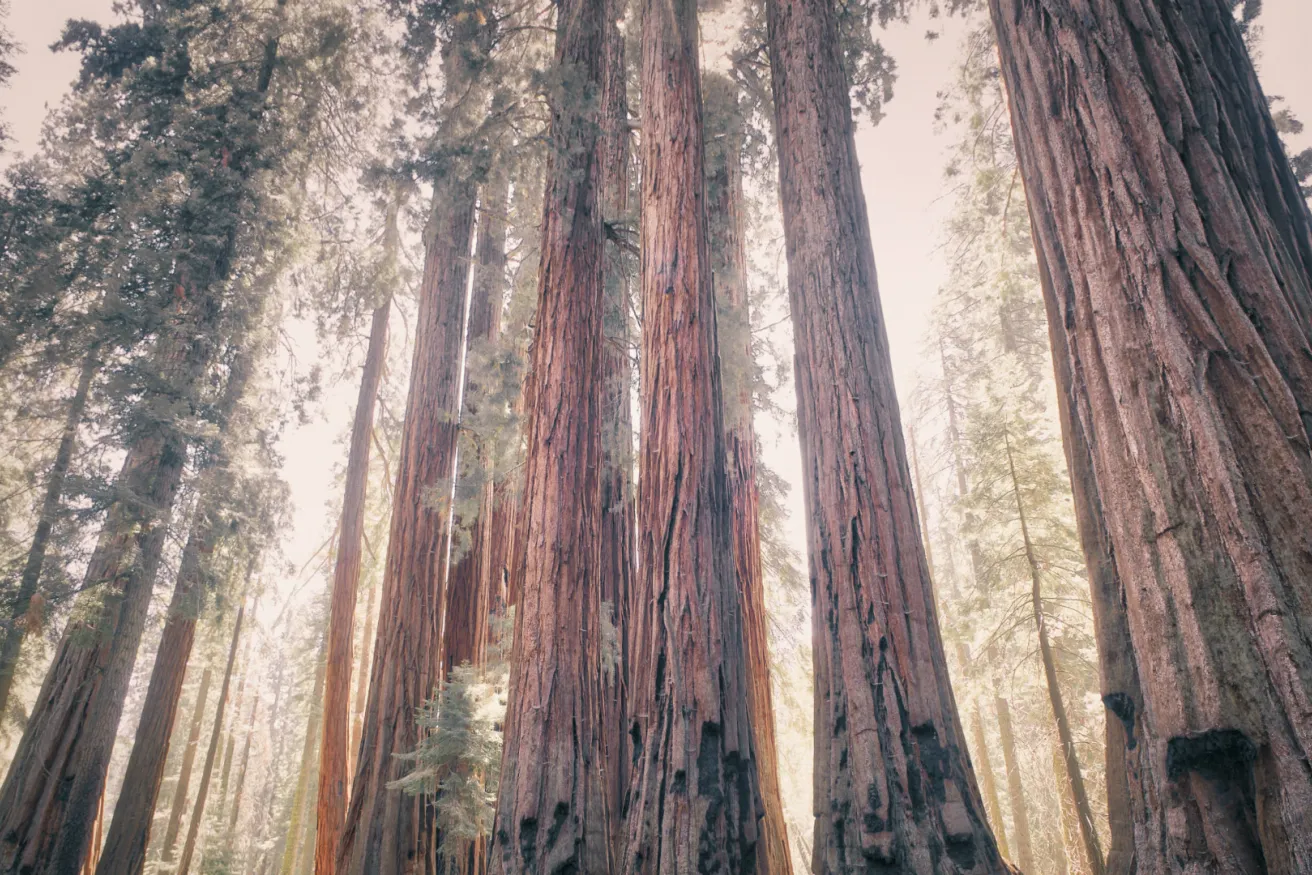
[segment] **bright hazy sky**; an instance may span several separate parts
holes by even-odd
[[[937,91],[949,80],[959,48],[960,26],[921,17],[909,24],[892,28],[880,37],[898,62],[899,74],[895,95],[880,126],[860,130],[858,142],[880,282],[899,391],[909,393],[922,363],[919,355],[933,297],[945,274],[937,246],[949,204],[942,196],[946,138],[935,133],[933,123]],[[68,17],[111,19],[111,0],[11,0],[10,30],[27,51],[17,59],[18,74],[8,89],[0,91],[0,101],[17,141],[12,148],[30,153],[36,146],[47,107],[57,105],[76,72],[76,57],[47,51]],[[289,433],[284,449],[288,461],[283,473],[292,487],[296,510],[296,530],[287,547],[287,558],[300,567],[332,528],[324,512],[336,489],[330,471],[344,459],[346,449],[336,441],[350,419],[355,393],[353,386],[329,392],[318,422]],[[1305,54],[1312,31],[1312,3],[1307,0],[1267,0],[1261,21],[1265,32],[1258,63],[1266,93],[1284,96],[1294,112],[1312,124],[1312,67]],[[790,440],[768,450],[770,464],[795,483],[798,466],[795,446]],[[944,37],[930,44],[923,36],[932,27]],[[796,509],[801,499],[794,489],[792,505]]]

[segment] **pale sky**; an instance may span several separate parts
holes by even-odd
[[[922,367],[920,350],[935,292],[944,277],[943,260],[937,251],[941,224],[949,209],[942,178],[947,138],[933,131],[936,92],[948,82],[959,50],[960,24],[933,22],[922,16],[908,25],[895,26],[881,36],[900,68],[895,97],[879,127],[861,129],[858,141],[880,284],[899,390],[905,397]],[[46,47],[56,39],[64,21],[75,16],[111,21],[111,0],[14,0],[8,27],[26,51],[15,60],[19,71],[9,88],[0,90],[0,104],[16,138],[10,149],[29,153],[36,148],[47,107],[56,106],[76,73],[76,55],[51,53]],[[355,387],[344,386],[328,393],[319,421],[289,433],[283,448],[288,463],[283,473],[292,487],[296,510],[295,531],[287,546],[287,559],[299,566],[305,562],[331,529],[325,510],[336,488],[330,473],[346,451],[336,440],[350,419]],[[1312,4],[1306,0],[1266,0],[1262,23],[1264,30],[1259,66],[1266,93],[1283,95],[1294,112],[1312,124],[1312,71],[1305,54],[1312,31]],[[772,466],[794,481],[799,466],[792,436],[767,451]],[[923,36],[931,28],[942,32],[944,37],[930,44]],[[801,498],[794,489],[792,506],[798,509]],[[1303,146],[1312,141],[1305,133]]]

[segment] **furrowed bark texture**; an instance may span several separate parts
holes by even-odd
[[[627,249],[625,236],[630,226],[631,151],[625,46],[619,23],[625,12],[626,0],[606,0],[601,97],[601,189],[603,220],[608,229],[604,263],[605,301],[602,357],[601,444],[601,599],[608,604],[615,633],[613,660],[606,674],[603,766],[610,814],[612,860],[621,860],[627,838],[625,811],[631,760],[627,730],[631,664],[631,602],[634,590],[636,517],[633,484],[633,442],[629,314],[636,261]]]
[[[707,77],[707,87],[722,91],[723,117],[707,123],[707,174],[708,220],[719,320],[721,361],[732,364],[724,369],[724,404],[726,471],[732,530],[733,559],[740,603],[748,684],[747,689],[761,797],[764,807],[756,871],[762,875],[791,875],[792,867],[779,783],[763,573],[760,548],[759,493],[756,478],[756,438],[753,422],[753,363],[743,208],[742,167],[743,120],[737,105],[737,86],[725,77]]]
[[[46,476],[46,489],[33,538],[21,575],[0,649],[0,714],[7,713],[9,697],[11,693],[16,669],[27,627],[24,621],[38,588],[51,534],[60,510],[64,484],[72,461],[78,431],[85,409],[92,381],[100,365],[94,348],[84,360],[75,392],[67,410],[64,427],[54,460]]]
[[[1087,436],[1094,490],[1103,510],[1141,686],[1142,715],[1129,689],[1105,699],[1133,735],[1126,747],[1143,749],[1129,784],[1148,800],[1134,831],[1138,871],[1300,872],[1312,870],[1312,558],[1306,546],[1312,526],[1312,225],[1229,7],[1223,0],[991,0],[1022,173],[1027,183],[1037,245],[1054,279],[1054,323],[1065,332],[1074,414]]]
[[[337,871],[353,875],[407,873],[431,866],[432,812],[427,802],[386,785],[402,777],[409,767],[395,755],[413,752],[419,740],[415,712],[435,691],[440,661],[440,636],[446,582],[445,545],[450,515],[450,492],[458,429],[459,367],[476,190],[469,178],[454,173],[437,180],[426,240],[425,270],[421,288],[411,380],[393,503],[394,507],[364,727],[350,802],[338,849]]]
[[[194,764],[208,692],[213,672],[211,667],[206,666],[201,678],[193,711],[187,742],[170,810],[161,852],[161,860],[165,863],[171,863],[174,858],[174,851],[180,830],[181,820],[186,807],[191,775]]]
[[[360,381],[350,442],[330,604],[320,755],[315,856],[316,875],[331,875],[335,871],[336,853],[347,803],[350,686],[354,645],[355,613],[362,560],[369,464],[373,430],[374,411],[384,369],[391,304],[390,295],[372,312],[369,340]],[[395,211],[388,211],[385,235],[390,249],[397,235]]]
[[[792,319],[797,346],[796,375],[813,603],[816,722],[814,871],[843,872],[872,868],[911,873],[1006,872],[988,826],[953,699],[913,498],[878,294],[869,227],[855,150],[850,103],[831,0],[766,3]]]
[[[186,837],[176,870],[179,875],[188,875],[199,837],[199,831],[203,821],[209,787],[218,753],[225,716],[230,684],[245,614],[244,604],[238,611],[234,624],[233,634],[223,680],[221,684],[213,728]]]
[[[523,514],[525,535],[500,795],[494,833],[493,866],[505,873],[610,872],[608,809],[601,775],[602,725],[600,494],[603,304],[603,244],[596,98],[601,84],[605,0],[562,0],[557,9],[556,61],[563,80],[552,110],[550,163],[544,200],[536,328],[533,350]]]
[[[739,599],[734,575],[715,306],[706,216],[705,167],[696,0],[643,0],[641,81],[643,97],[641,279],[642,307],[641,441],[638,513],[640,586],[635,599],[634,674],[629,696],[633,767],[629,814],[629,841],[621,871],[628,873],[752,872],[756,867],[761,812]]]

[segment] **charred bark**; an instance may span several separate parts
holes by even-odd
[[[807,507],[816,679],[815,872],[842,872],[879,865],[904,873],[1006,872],[987,822],[954,703],[912,494],[879,297],[835,12],[830,0],[770,1],[766,6],[792,316],[797,348],[795,368]]]
[[[551,145],[543,217],[536,325],[528,402],[529,417],[524,497],[524,541],[510,694],[492,865],[504,873],[610,872],[608,806],[601,777],[602,725],[600,481],[603,318],[603,244],[596,97],[601,84],[605,0],[562,0],[557,11],[556,60],[565,86],[551,106]]]
[[[1131,772],[1137,864],[1141,872],[1212,869],[1238,873],[1312,870],[1312,772],[1306,767],[1312,748],[1312,630],[1312,555],[1304,548],[1312,519],[1312,225],[1228,3],[1217,0],[1070,3],[990,0],[1041,262],[1050,267],[1053,331],[1064,333],[1072,419],[1084,430],[1096,500],[1102,507],[1111,555],[1121,589],[1134,663],[1141,675],[1142,710],[1130,690],[1108,703],[1133,735],[1125,747],[1144,748]]]
[[[703,871],[754,872],[759,848],[760,799],[740,603],[735,584],[715,306],[706,214],[705,164],[696,0],[643,0],[641,81],[643,94],[641,280],[643,318],[638,525],[640,580],[634,604],[634,674],[629,699],[633,768],[629,815],[629,843],[620,871],[635,874]]]

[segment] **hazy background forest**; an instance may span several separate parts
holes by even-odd
[[[1004,854],[1033,875],[1091,873],[1063,767],[1036,635],[1034,587],[1024,552],[1037,549],[1058,671],[1098,830],[1106,847],[1106,804],[1102,784],[1103,716],[1086,581],[1061,444],[1047,332],[1003,99],[985,13],[934,14],[922,3],[906,17],[870,25],[887,58],[859,120],[857,142],[900,403],[954,688],[989,815]],[[380,274],[394,282],[390,338],[376,416],[356,625],[356,665],[367,666],[388,533],[388,505],[406,400],[427,194],[412,193],[399,208],[360,178],[430,119],[402,83],[402,30],[371,0],[325,0],[372,42],[331,63],[362,65],[362,71],[324,73],[351,81],[351,102],[331,112],[357,117],[305,146],[298,196],[278,194],[292,241],[265,265],[280,314],[256,374],[252,418],[262,437],[244,450],[241,516],[259,547],[224,554],[212,572],[224,579],[202,613],[157,806],[148,871],[175,871],[163,837],[184,835],[212,725],[220,738],[205,821],[195,829],[200,872],[309,872],[314,862],[313,809],[324,637],[352,422]],[[810,614],[783,245],[774,168],[757,154],[747,161],[752,358],[733,365],[750,387],[761,450],[762,534],[781,794],[795,872],[810,869],[812,715]],[[0,169],[35,167],[67,180],[81,164],[78,115],[97,108],[67,103],[81,64],[77,51],[50,52],[69,19],[125,20],[111,0],[12,0],[2,26],[17,47],[0,98],[6,130]],[[113,429],[113,385],[94,388],[83,447],[77,454],[42,595],[23,620],[27,630],[12,696],[0,716],[0,766],[6,768],[65,624],[97,530],[97,489],[123,458]],[[0,416],[0,561],[6,576],[24,560],[79,363],[60,360],[43,373],[0,376],[9,405]],[[1292,119],[1312,119],[1311,6],[1304,0],[1265,0],[1249,39],[1267,95],[1279,95],[1291,155],[1312,147],[1312,137]],[[112,756],[102,818],[113,812],[136,734],[175,574],[187,543],[187,515],[201,499],[195,487],[179,501]],[[738,4],[720,3],[702,10],[703,69],[726,70],[743,28]],[[505,325],[522,327],[536,264],[525,229],[512,226]],[[504,707],[504,679],[464,676],[481,708]],[[218,722],[203,693],[231,662],[231,694]],[[468,799],[469,835],[487,834],[488,800]],[[510,223],[537,216],[532,198],[515,189]],[[501,361],[471,340],[471,373]],[[364,686],[359,667],[351,679],[351,712],[358,722]],[[1013,497],[1029,502],[1029,531],[1021,543]],[[390,262],[381,225],[390,210],[397,228]],[[550,59],[549,47],[529,41],[525,63]],[[246,605],[245,632],[232,644],[237,605]],[[509,420],[473,424],[492,432],[519,427]],[[457,507],[481,500],[456,488]],[[456,531],[453,558],[469,548]]]

